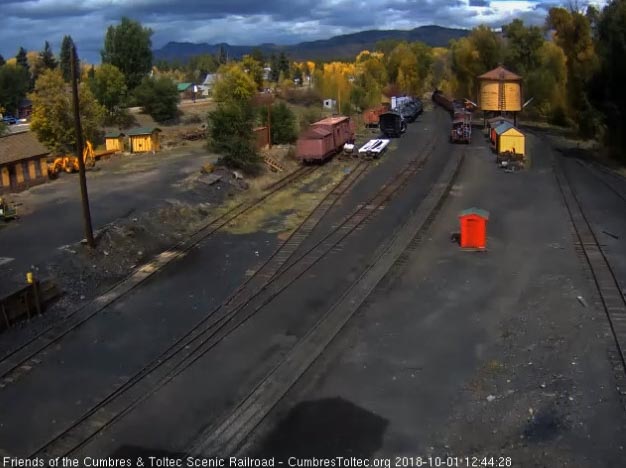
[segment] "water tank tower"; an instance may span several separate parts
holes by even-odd
[[[522,110],[522,77],[500,66],[478,77],[480,85],[479,94],[479,108],[485,112],[485,114],[489,112],[498,114],[513,113],[516,120],[516,113]]]

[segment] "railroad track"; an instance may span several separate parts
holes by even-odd
[[[555,172],[559,188],[563,196],[578,242],[577,248],[581,251],[589,267],[592,279],[596,287],[603,308],[606,314],[618,352],[617,360],[622,370],[622,377],[626,372],[626,298],[623,293],[621,286],[602,248],[601,244],[595,234],[563,166],[560,159],[555,164]],[[626,388],[621,389],[622,395],[626,397]]]
[[[423,168],[434,148],[435,142],[431,140],[423,153],[414,159],[384,186],[366,203],[358,207],[328,234],[296,258],[292,255],[306,237],[306,231],[311,230],[342,194],[346,191],[360,178],[362,163],[319,204],[319,212],[308,217],[285,243],[286,250],[279,249],[255,275],[256,287],[246,287],[234,295],[173,345],[159,358],[141,370],[129,380],[104,398],[94,407],[30,456],[48,458],[68,456],[74,454],[98,434],[127,414],[192,365],[253,316],[285,289],[309,270],[371,216],[386,205],[390,199],[404,187],[411,177]]]
[[[190,456],[201,457],[247,456],[246,441],[250,435],[305,373],[313,363],[322,353],[356,312],[367,300],[392,270],[403,267],[402,262],[398,263],[408,248],[413,250],[445,201],[446,196],[459,172],[464,156],[464,151],[448,161],[438,183],[432,187],[417,209],[400,229],[396,231],[389,241],[379,247],[373,254],[373,258],[359,278],[352,284],[344,294],[289,351],[278,365],[268,372],[264,378],[231,410],[216,423],[203,430],[192,442],[186,451]]]
[[[626,202],[626,192],[620,191],[613,185],[607,181],[607,180],[597,173],[597,171],[601,171],[610,176],[617,179],[620,178],[611,172],[609,170],[595,164],[593,164],[593,169],[589,164],[577,159],[577,163],[583,167],[591,174],[611,191],[619,198]],[[620,181],[624,184],[626,184],[626,180],[622,179]]]
[[[173,261],[182,257],[201,241],[210,236],[249,211],[259,206],[268,198],[291,184],[301,180],[315,171],[315,167],[302,167],[268,187],[263,195],[252,200],[242,202],[209,222],[198,230],[187,239],[158,255],[151,261],[138,268],[129,276],[95,299],[86,306],[77,310],[59,322],[49,327],[29,340],[4,355],[0,360],[0,389],[14,382],[41,362],[46,354],[54,344],[95,316],[102,310],[128,293],[155,273],[162,270]]]

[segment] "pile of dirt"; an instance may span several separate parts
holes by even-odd
[[[170,248],[195,233],[218,215],[220,207],[227,198],[232,197],[245,190],[241,181],[234,178],[227,169],[220,168],[212,173],[195,175],[194,180],[188,180],[184,200],[177,199],[164,201],[161,205],[138,215],[120,219],[104,227],[96,232],[97,248],[91,249],[83,242],[65,246],[52,256],[39,273],[40,276],[52,278],[63,292],[63,296],[53,306],[51,311],[65,311],[70,310],[101,294],[128,275],[135,269],[159,253]],[[192,201],[194,193],[199,201]]]

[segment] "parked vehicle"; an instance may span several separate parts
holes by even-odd
[[[61,171],[68,173],[79,172],[79,161],[77,157],[72,155],[67,155],[65,156],[59,156],[54,158],[48,162],[48,175],[50,179],[55,179]],[[86,168],[91,168],[95,166],[96,158],[91,141],[87,141],[83,151],[83,159]]]
[[[407,128],[407,124],[401,113],[396,111],[390,111],[380,115],[379,120],[379,127],[381,131],[385,136],[390,137],[399,137],[406,132]]]
[[[335,116],[326,118],[310,125],[308,130],[301,134],[296,144],[296,157],[300,159],[305,163],[316,161],[322,162],[343,149],[346,143],[353,143],[355,135],[355,130],[352,122],[350,118],[345,116]]]
[[[10,115],[5,115],[7,116],[3,116],[2,119],[3,123],[11,125],[17,124],[19,120],[15,117]]]

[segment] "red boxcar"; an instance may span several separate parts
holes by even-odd
[[[349,117],[341,116],[330,117],[311,124],[310,128],[300,136],[297,142],[296,149],[296,156],[305,162],[319,161],[323,161],[342,149],[345,143],[353,141],[355,133],[353,125]]]

